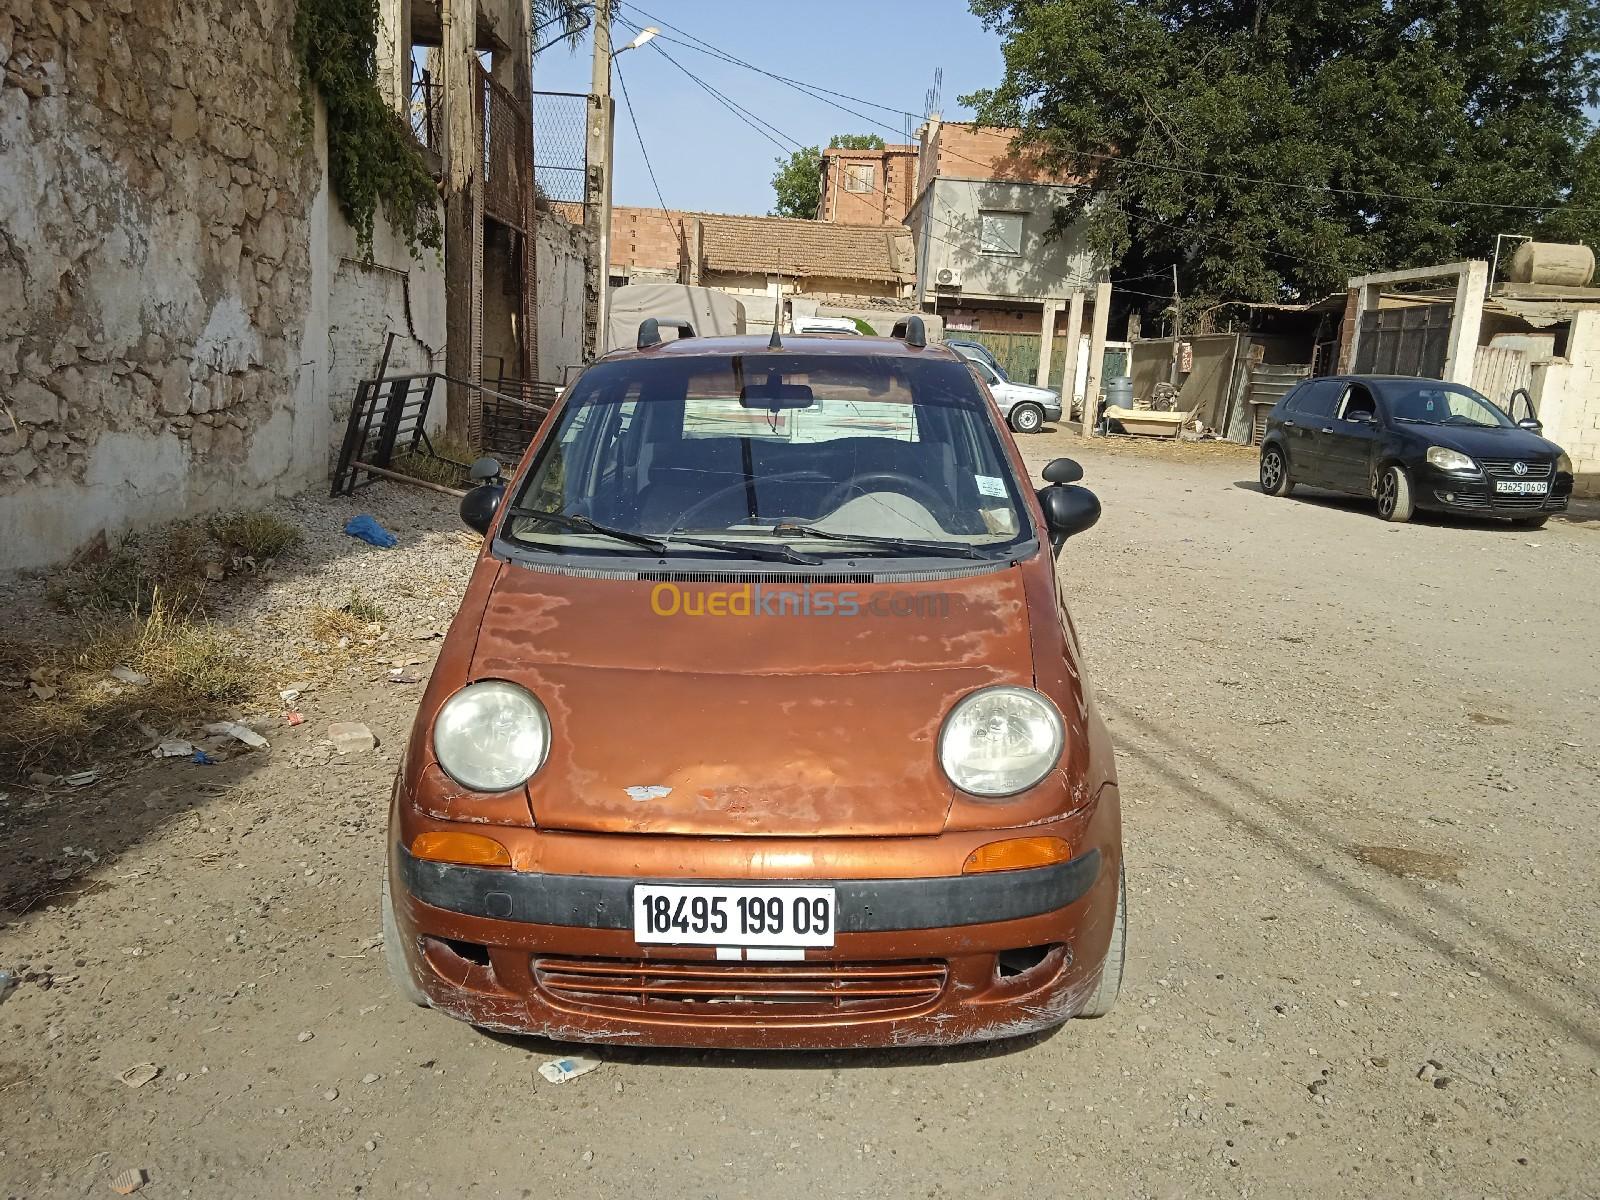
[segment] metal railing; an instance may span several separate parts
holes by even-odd
[[[428,150],[439,153],[441,148],[443,111],[443,83],[434,79],[429,70],[413,61],[410,88],[410,95],[407,114],[412,131],[418,142]]]

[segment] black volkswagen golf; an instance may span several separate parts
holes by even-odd
[[[1560,447],[1540,436],[1538,421],[1513,422],[1498,406],[1468,386],[1436,380],[1388,376],[1336,376],[1310,379],[1293,388],[1270,412],[1261,445],[1260,481],[1263,492],[1285,497],[1298,483],[1377,499],[1379,515],[1388,521],[1405,522],[1419,509],[1508,518],[1530,527],[1542,526],[1550,513],[1565,510],[1573,485],[1571,460]]]

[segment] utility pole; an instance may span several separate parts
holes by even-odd
[[[1177,268],[1175,263],[1172,268],[1173,280],[1173,307],[1174,315],[1172,329],[1172,347],[1169,374],[1169,383],[1175,387],[1177,386],[1179,370],[1180,341],[1182,333],[1182,303],[1179,289]]]
[[[610,240],[612,183],[613,104],[610,92],[611,72],[611,0],[595,0],[593,23],[593,64],[587,128],[586,163],[585,228],[595,249],[596,261],[593,282],[594,339],[593,353],[597,357],[605,352],[608,320],[609,244]]]

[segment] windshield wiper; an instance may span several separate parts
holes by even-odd
[[[662,556],[670,556],[673,546],[695,546],[768,561],[783,561],[811,565],[821,561],[786,546],[780,548],[707,540],[674,534],[665,540],[630,531],[602,525],[584,516],[514,506],[509,511],[510,516],[541,521],[564,529],[603,536],[642,547]]]
[[[604,536],[646,548],[658,554],[665,554],[668,548],[663,541],[645,535],[601,525],[584,516],[514,506],[508,511],[511,516],[542,521],[560,528]]]
[[[813,525],[794,523],[780,523],[772,529],[774,536],[782,532],[790,532],[832,541],[849,541],[871,546],[904,550],[913,550],[940,557],[980,558],[984,557],[972,547],[961,543],[946,543],[855,533],[845,533],[823,530]]]

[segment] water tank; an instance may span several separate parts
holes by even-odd
[[[1526,242],[1518,246],[1511,259],[1508,271],[1509,281],[1516,283],[1541,284],[1569,287],[1587,287],[1593,277],[1596,263],[1594,251],[1586,245],[1539,242]]]
[[[1127,409],[1131,409],[1133,405],[1133,380],[1128,377],[1115,377],[1107,380],[1104,388],[1107,405]]]

